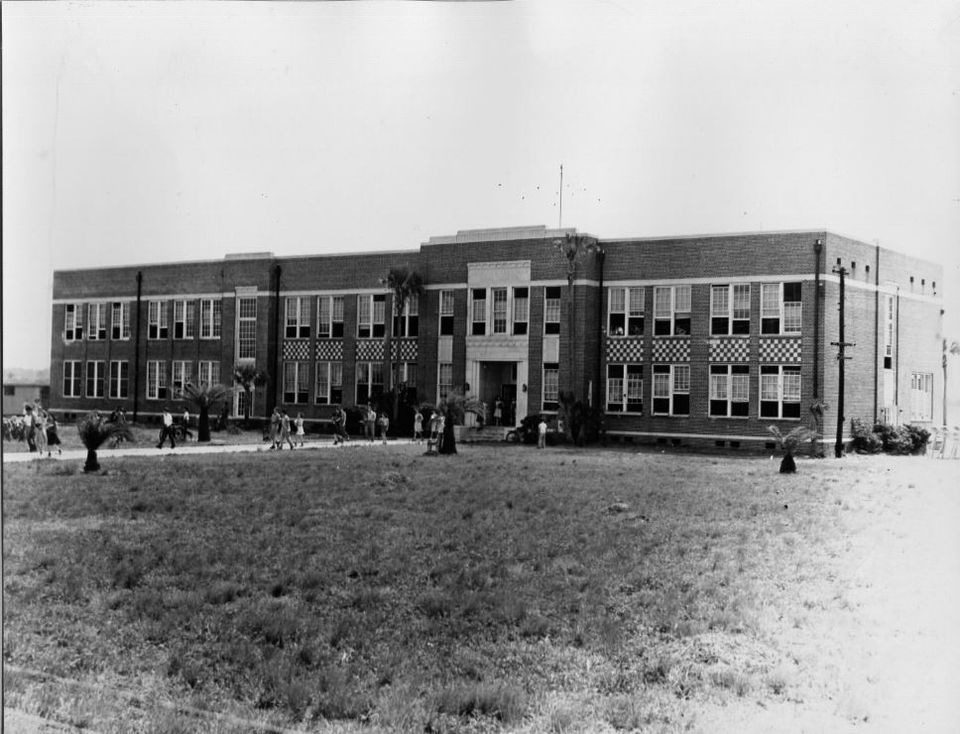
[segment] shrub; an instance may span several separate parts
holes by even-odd
[[[859,419],[852,419],[851,424],[852,443],[854,450],[860,453],[878,453],[883,450],[883,441],[870,425],[864,421]]]
[[[894,426],[883,422],[879,422],[871,426],[865,421],[858,419],[851,419],[851,429],[854,449],[861,453],[875,453],[884,452],[897,455],[922,453],[925,449],[931,432],[919,426],[908,425]]]

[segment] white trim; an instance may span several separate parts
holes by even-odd
[[[775,439],[772,435],[764,436],[696,433],[676,433],[664,431],[644,431],[606,430],[606,436],[630,436],[664,438],[683,438],[694,439],[750,441],[775,443]],[[827,444],[835,442],[835,438],[824,437],[818,439],[818,443]],[[849,436],[844,436],[843,442],[849,442],[853,438]],[[612,414],[616,415],[623,415],[628,418],[633,416],[625,414]]]

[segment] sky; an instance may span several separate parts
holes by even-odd
[[[199,3],[187,2],[2,2],[3,264],[3,366],[47,368],[50,359],[52,271],[62,269],[221,258],[227,253],[271,251],[278,256],[416,248],[430,237],[464,229],[539,224],[574,227],[602,238],[822,228],[943,263],[947,337],[960,340],[960,3],[940,1],[636,1]],[[561,223],[558,190],[562,163],[564,187]]]

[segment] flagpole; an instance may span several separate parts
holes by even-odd
[[[563,175],[563,166],[564,165],[560,164],[560,175],[559,204],[559,208],[558,229],[562,229],[562,209]]]

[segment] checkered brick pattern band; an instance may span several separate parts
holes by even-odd
[[[799,338],[787,339],[775,338],[773,339],[761,339],[759,350],[760,361],[765,362],[782,363],[797,362],[801,362],[801,341]]]
[[[283,343],[283,360],[288,361],[304,361],[309,359],[309,340],[285,340]]]
[[[667,362],[673,363],[678,362],[689,362],[690,344],[689,339],[655,339],[653,345],[653,361],[662,363]]]
[[[316,344],[316,359],[319,361],[338,361],[343,359],[343,340],[318,340]]]
[[[620,338],[614,339],[608,338],[606,341],[606,357],[608,362],[642,362],[644,354],[643,343],[643,339],[628,339]]]
[[[712,339],[709,343],[709,362],[728,363],[745,362],[749,361],[750,352],[749,345],[749,339]]]
[[[356,360],[360,361],[375,361],[384,359],[384,343],[380,338],[375,340],[357,340]]]
[[[417,339],[409,338],[405,338],[392,341],[392,352],[394,361],[411,362],[416,361],[418,356],[418,343]],[[396,357],[399,350],[399,358]]]

